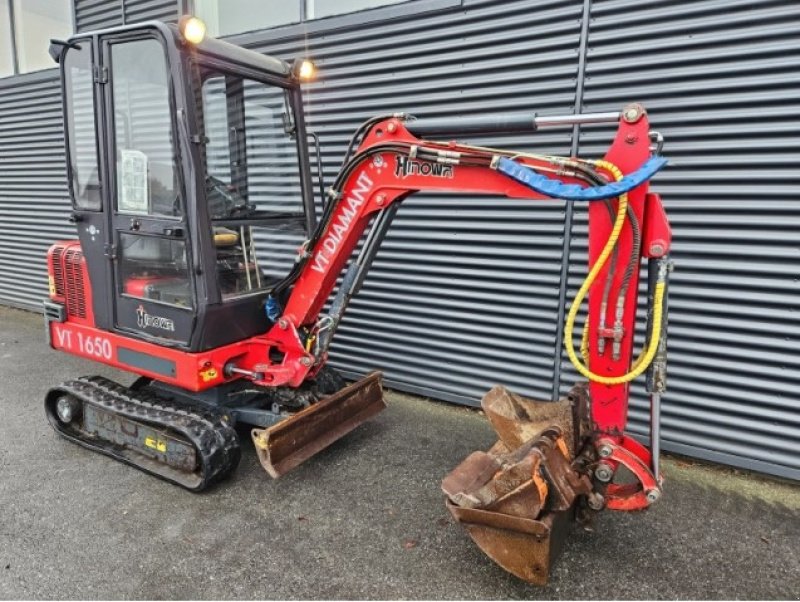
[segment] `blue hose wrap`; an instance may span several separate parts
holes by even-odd
[[[507,176],[541,194],[554,198],[572,201],[594,201],[615,198],[634,189],[650,179],[656,173],[667,164],[667,160],[659,155],[651,158],[635,171],[626,175],[620,180],[600,186],[585,188],[576,184],[565,184],[558,180],[549,178],[536,172],[532,169],[505,157],[499,159],[497,170]]]
[[[282,309],[278,300],[271,295],[267,297],[265,308],[267,317],[272,323],[276,322],[282,313]]]

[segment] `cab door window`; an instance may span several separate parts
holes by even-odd
[[[185,241],[166,237],[124,232],[119,233],[119,273],[124,295],[188,308],[192,306],[192,298]]]
[[[92,65],[92,46],[90,40],[82,40],[67,49],[63,62],[65,94],[65,116],[67,128],[69,170],[70,174],[70,188],[75,209],[97,211],[101,209],[100,185],[96,135]]]
[[[111,49],[113,113],[116,158],[116,208],[121,213],[178,217],[182,212],[179,198],[172,126],[169,82],[163,45],[157,40],[149,38],[112,44]]]
[[[188,261],[189,257],[173,135],[171,91],[164,45],[155,38],[113,40],[109,45],[111,98],[109,118],[113,124],[114,150],[114,221],[116,233],[116,276],[122,305],[117,314],[130,315],[128,297],[186,308],[193,307],[193,290]]]

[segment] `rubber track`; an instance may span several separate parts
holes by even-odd
[[[45,407],[48,419],[55,430],[66,439],[114,458],[148,473],[195,492],[200,491],[225,478],[237,468],[241,456],[238,435],[223,413],[199,405],[164,399],[142,390],[135,391],[101,376],[91,376],[65,382],[49,391],[45,400]],[[65,394],[72,395],[85,404],[90,404],[128,419],[179,435],[195,447],[199,464],[194,473],[183,472],[186,478],[181,478],[181,471],[149,459],[142,455],[142,464],[138,463],[118,445],[95,437],[85,437],[76,429],[67,429],[57,418],[54,410],[57,399]],[[156,463],[164,467],[161,471],[150,469],[146,465]]]

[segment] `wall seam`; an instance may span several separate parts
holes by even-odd
[[[573,203],[565,201],[565,211],[560,282],[554,354],[552,398],[558,400],[561,382],[562,347],[564,343],[564,333],[563,326],[566,310],[572,234],[573,214]],[[581,28],[578,52],[578,65],[576,77],[576,87],[574,109],[574,113],[580,113],[583,108],[583,99],[587,49],[592,0],[584,0],[581,21]],[[579,147],[580,125],[575,124],[572,131],[571,156],[577,156]]]

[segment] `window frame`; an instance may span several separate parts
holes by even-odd
[[[100,158],[100,136],[98,127],[97,92],[93,77],[92,82],[92,100],[95,154],[97,162],[100,202],[98,207],[79,206],[76,200],[76,193],[74,189],[74,174],[72,166],[73,156],[71,145],[71,139],[68,120],[64,118],[64,133],[65,151],[67,155],[66,172],[71,203],[73,211],[103,213],[103,197],[105,183],[102,177]],[[69,111],[67,93],[65,71],[67,67],[64,58],[71,49],[64,45],[58,67],[61,71],[61,83],[62,109],[63,115],[67,116]],[[90,50],[90,71],[97,63],[97,50],[93,38],[89,37],[73,39],[75,43],[87,43]]]
[[[108,128],[107,135],[108,139],[109,169],[107,186],[110,201],[110,211],[111,215],[150,220],[163,220],[183,223],[187,218],[188,206],[184,176],[182,172],[178,125],[174,116],[177,112],[173,74],[168,53],[168,42],[156,31],[145,33],[135,31],[129,34],[126,32],[112,38],[106,38],[101,43],[100,53],[103,57],[104,65],[108,71],[108,80],[103,90]],[[117,128],[114,92],[114,74],[112,62],[112,49],[115,44],[122,44],[141,40],[153,40],[161,45],[163,52],[170,120],[173,169],[173,178],[177,173],[176,190],[179,200],[180,214],[173,215],[149,212],[145,214],[119,210],[119,174],[116,167],[118,148],[116,137]]]
[[[259,71],[240,65],[236,65],[208,54],[200,52],[187,58],[187,76],[200,91],[209,77],[202,77],[203,70],[208,70],[218,76],[238,78],[243,81],[247,80],[282,90],[295,125],[304,123],[303,108],[299,96],[299,85],[291,80]],[[304,180],[304,162],[309,165],[308,149],[301,144],[301,138],[296,129],[294,137],[294,146],[297,157],[297,162],[301,195],[298,211],[266,216],[213,219],[208,209],[206,194],[197,197],[197,202],[205,208],[211,237],[215,226],[236,227],[253,227],[277,225],[284,223],[293,225],[307,237],[314,227],[314,223],[309,221],[309,208],[307,196],[313,204],[313,186],[306,193],[306,184]],[[207,271],[215,279],[221,302],[227,304],[262,295],[269,290],[265,285],[249,290],[223,295],[218,271],[216,269]],[[200,152],[203,175],[208,174],[207,157],[205,152]],[[196,110],[204,111],[202,93],[195,100],[201,104]]]
[[[31,70],[21,71],[20,66],[17,29],[15,15],[14,0],[0,0],[0,9],[6,8],[9,19],[9,42],[11,49],[12,69],[12,73],[4,76],[0,76],[0,79],[7,77],[11,77],[45,71],[51,67],[45,67]],[[69,26],[70,37],[76,34],[76,11],[75,0],[65,0],[69,6],[69,13],[70,17]]]
[[[246,69],[233,69],[227,64],[203,55],[197,55],[189,59],[190,67],[190,73],[195,74],[195,69],[202,68],[213,69],[218,76],[231,77],[237,77],[243,80],[249,80],[267,86],[283,89],[284,96],[287,106],[291,111],[291,116],[295,124],[304,117],[300,113],[302,107],[297,105],[291,98],[294,87],[285,80]],[[268,223],[273,221],[290,220],[303,220],[307,217],[302,198],[301,200],[301,210],[268,217],[239,218],[235,219],[226,218],[222,219],[214,219],[209,215],[210,223],[238,221],[255,223],[259,221]],[[294,146],[297,158],[299,182],[302,189],[302,165],[304,148],[301,144],[300,138],[295,134]],[[207,157],[205,152],[201,152],[204,175],[208,173]],[[202,78],[198,83],[201,90],[208,78]],[[233,161],[233,153],[228,160]],[[233,174],[233,165],[231,164],[231,174]],[[208,202],[205,198],[204,204]],[[199,107],[202,112],[203,107]],[[248,170],[248,180],[250,175]]]
[[[257,29],[220,36],[221,39],[230,40],[237,44],[245,46],[263,44],[264,40],[263,31],[275,32],[270,38],[271,43],[304,35],[327,32],[334,30],[355,27],[378,21],[386,21],[429,13],[436,13],[461,7],[463,0],[407,0],[346,13],[311,19],[307,18],[307,0],[291,0],[300,3],[301,19],[299,23],[294,23],[270,26],[263,26]],[[191,13],[196,14],[196,0],[185,0]]]
[[[182,310],[194,311],[198,302],[195,288],[196,284],[192,272],[190,261],[190,242],[188,238],[177,238],[154,232],[145,232],[131,231],[125,232],[120,230],[116,233],[119,244],[119,254],[115,264],[115,277],[121,272],[125,258],[125,249],[122,243],[123,237],[128,236],[146,238],[182,244],[183,248],[184,260],[187,267],[185,275],[189,291],[188,305],[182,305],[159,299],[142,297],[126,292],[121,278],[117,277],[118,285],[117,293],[120,297],[136,301],[143,301],[166,307]]]

